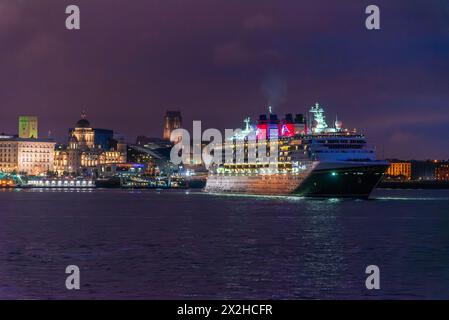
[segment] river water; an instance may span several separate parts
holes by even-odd
[[[376,190],[371,200],[308,199],[291,197],[273,197],[210,195],[198,191],[58,190],[35,189],[31,190],[0,190],[0,298],[7,299],[350,299],[449,299],[449,190]],[[70,264],[80,268],[80,290],[67,290],[65,269]],[[380,290],[366,290],[367,265],[377,265],[380,270]]]

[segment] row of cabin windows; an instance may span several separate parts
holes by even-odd
[[[345,144],[351,143],[352,144],[364,144],[367,142],[364,140],[318,140],[317,142],[321,144],[336,144],[340,143]]]

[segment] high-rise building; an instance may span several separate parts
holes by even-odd
[[[37,139],[38,137],[38,118],[35,116],[20,116],[19,119],[19,138],[26,139]]]
[[[171,133],[176,129],[178,129],[182,127],[182,119],[181,112],[179,111],[167,111],[164,120],[163,139],[168,140],[170,140]]]

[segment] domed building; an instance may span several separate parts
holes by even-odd
[[[84,150],[94,148],[95,133],[93,128],[91,128],[90,123],[86,117],[86,113],[82,112],[80,120],[76,122],[75,128],[70,130],[70,138],[74,137],[77,141],[77,148]]]
[[[69,130],[69,137],[67,146],[57,148],[55,152],[55,170],[59,175],[68,174],[84,174],[95,169],[98,165],[126,163],[126,155],[127,149],[125,144],[121,142],[117,142],[113,137],[114,134],[112,130],[92,128],[88,120],[85,111],[81,115],[81,119],[76,122],[74,128]]]
[[[76,125],[76,128],[90,128],[90,123],[87,119],[83,118],[79,120]]]

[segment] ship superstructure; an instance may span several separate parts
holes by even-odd
[[[353,130],[344,129],[342,122],[336,119],[334,127],[327,126],[323,107],[317,103],[309,110],[310,118],[298,113],[295,117],[288,113],[282,121],[270,111],[268,115],[261,115],[256,125],[250,125],[250,119],[245,119],[245,129],[226,141],[222,150],[224,163],[211,166],[205,190],[209,192],[242,193],[269,195],[291,195],[329,197],[368,197],[388,167],[388,162],[376,160],[375,149],[368,146],[365,136]]]

